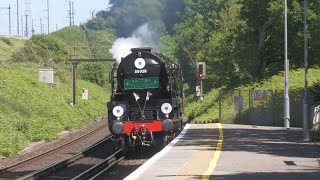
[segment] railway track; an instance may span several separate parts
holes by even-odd
[[[86,171],[78,175],[77,177],[73,178],[73,180],[80,179],[94,179],[99,177],[100,176],[112,167],[124,159],[124,156],[121,156],[122,152],[122,150],[120,149],[110,156],[98,164],[94,166]]]
[[[0,178],[5,177],[9,177],[5,175],[11,172],[17,171],[18,169],[22,168],[31,164],[36,164],[36,162],[41,160],[42,159],[54,154],[67,148],[77,144],[79,142],[84,140],[89,137],[94,135],[94,134],[107,128],[108,124],[103,124],[97,128],[79,137],[61,145],[54,148],[43,153],[39,154],[18,162],[10,165],[2,169],[0,169]],[[66,156],[66,154],[63,155]]]
[[[34,179],[58,179],[62,178],[66,179],[88,179],[95,178],[107,171],[110,168],[116,164],[124,158],[123,154],[121,149],[116,150],[109,147],[112,147],[111,143],[116,144],[111,140],[112,136],[110,135],[105,138],[89,147],[80,152],[61,161],[56,163],[37,171],[31,173],[19,178],[19,180]],[[99,152],[106,155],[105,159],[100,157],[95,161],[94,165],[89,165],[85,167],[81,168],[80,166],[82,162],[90,162],[90,158],[94,156],[99,156],[97,151],[101,151]],[[106,153],[106,148],[112,150]],[[77,170],[73,170],[74,167]]]
[[[19,178],[19,180],[32,179],[85,179],[95,178],[96,177],[103,173],[123,159],[123,154],[121,149],[115,150],[115,146],[113,149],[112,147],[115,143],[111,140],[112,136],[108,135],[107,137],[87,148],[82,151],[63,160],[37,171],[31,173]],[[86,166],[80,167],[83,162],[90,162]],[[93,156],[97,160],[92,161]]]
[[[8,175],[4,177],[0,175],[0,179],[4,178],[10,179],[14,178],[15,179],[104,179],[105,177],[113,179],[118,179],[120,174],[132,171],[132,168],[125,168],[127,164],[138,164],[151,157],[160,150],[162,145],[160,147],[146,148],[139,148],[140,150],[128,154],[128,157],[124,158],[121,150],[115,148],[115,143],[109,134],[108,136],[91,146],[77,153],[69,154],[68,158],[58,158],[53,161],[51,161],[42,166],[33,170],[25,171],[18,170],[19,173]],[[58,147],[35,157],[30,158],[26,160],[7,167],[1,171],[4,172],[11,170],[10,168],[16,168],[23,165],[19,164],[21,163],[25,165],[35,162],[31,159],[39,159],[42,157],[54,152],[61,147],[65,147],[70,143],[76,143],[80,139],[84,139],[84,137],[89,136],[95,132],[103,129],[108,125],[106,124],[98,128],[73,141]],[[110,168],[120,163],[120,166],[110,169]],[[58,163],[57,160],[61,160]]]

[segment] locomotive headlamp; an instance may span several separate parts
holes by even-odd
[[[114,116],[116,116],[118,118],[122,116],[124,112],[124,109],[120,106],[116,106],[112,109],[114,110],[112,111]]]
[[[169,114],[172,110],[172,106],[168,103],[164,103],[163,105],[162,103],[161,110],[164,114]]]
[[[137,69],[141,69],[144,68],[146,63],[144,59],[142,58],[137,58],[134,63],[134,64]]]

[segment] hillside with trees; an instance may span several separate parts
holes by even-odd
[[[251,0],[233,0],[215,1],[193,0],[137,0],[133,1],[127,0],[110,0],[111,6],[110,10],[97,12],[97,18],[89,21],[84,25],[88,28],[97,29],[111,28],[115,30],[118,37],[129,37],[135,29],[148,22],[151,31],[156,31],[157,47],[154,47],[179,62],[183,68],[184,75],[189,85],[195,85],[196,62],[203,61],[207,63],[207,70],[206,91],[223,86],[231,88],[242,84],[267,78],[284,70],[284,2],[280,0],[268,0],[263,2]],[[293,0],[288,2],[288,51],[291,69],[304,68],[304,58],[304,31],[303,17],[304,13],[304,1]],[[308,5],[309,66],[314,67],[320,64],[319,42],[317,36],[319,30],[320,2],[311,0]]]

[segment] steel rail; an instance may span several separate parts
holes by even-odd
[[[90,179],[94,179],[98,177],[115,165],[119,162],[123,160],[124,158],[122,149],[119,149],[113,154],[101,162],[92,167],[84,172],[73,178],[71,179],[73,180]]]
[[[9,169],[13,169],[21,166],[24,164],[30,163],[30,161],[35,160],[39,158],[57,151],[65,147],[67,147],[79,141],[80,140],[84,139],[93,134],[99,131],[107,126],[109,124],[105,124],[95,129],[94,130],[87,133],[82,136],[75,139],[66,143],[56,147],[53,149],[47,151],[43,153],[29,158],[19,162],[13,164],[6,167],[2,169],[0,169],[0,175],[4,174],[4,173],[8,172]]]
[[[108,136],[94,144],[86,148],[80,152],[65,159],[59,162],[53,164],[49,166],[39,170],[35,171],[24,176],[20,178],[18,178],[18,180],[35,179],[37,179],[52,173],[60,169],[65,167],[81,158],[85,157],[85,156],[93,151],[98,148],[106,142],[112,139],[112,135],[108,135]]]

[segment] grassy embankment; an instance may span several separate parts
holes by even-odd
[[[80,80],[77,81],[77,105],[74,107],[69,106],[72,100],[71,94],[72,90],[71,72],[70,74],[71,64],[67,62],[55,62],[43,63],[43,61],[27,61],[29,60],[18,61],[14,58],[24,53],[29,52],[30,44],[32,45],[31,51],[34,55],[31,59],[41,57],[44,53],[43,47],[51,46],[45,42],[35,44],[29,40],[21,40],[10,38],[1,38],[0,41],[0,137],[0,156],[10,157],[15,155],[26,147],[29,143],[43,140],[48,141],[56,139],[59,133],[66,130],[78,129],[93,121],[98,117],[106,115],[106,104],[110,95],[108,87],[103,88],[95,84]],[[84,46],[96,42],[100,45],[106,45],[111,46],[114,39],[112,33],[108,32],[90,32],[86,34],[83,30],[77,27],[72,27],[50,34],[47,38],[54,39],[56,44],[58,44],[61,59],[67,59],[67,47],[70,45]],[[56,82],[53,86],[38,81],[38,68],[54,68]],[[84,87],[89,90],[89,100],[84,103],[81,99],[81,92]],[[52,55],[56,51],[51,51]],[[108,73],[108,68],[105,72]]]

